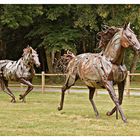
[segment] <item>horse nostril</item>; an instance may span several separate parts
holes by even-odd
[[[40,62],[37,66],[38,67],[42,66],[41,65]]]
[[[137,52],[140,53],[140,47],[138,50],[137,48]]]
[[[140,48],[138,48],[137,51],[140,52]]]

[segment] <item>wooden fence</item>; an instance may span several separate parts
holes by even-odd
[[[140,76],[140,73],[130,73],[129,70],[127,75],[125,88],[126,92],[126,96],[127,94],[129,96],[130,95],[130,91],[133,90],[140,90],[140,86],[139,88],[134,87],[136,88],[132,87],[134,88],[131,87],[131,82],[130,77],[133,76]],[[139,86],[138,84],[137,86]],[[133,83],[133,80],[132,81]]]
[[[37,85],[34,85],[34,87],[40,87],[41,88],[41,92],[44,93],[45,92],[45,88],[47,87],[56,88],[60,88],[63,86],[54,85],[56,86],[52,85],[46,85],[45,80],[46,76],[66,76],[66,74],[47,74],[43,72],[40,74],[35,74],[35,76],[40,76],[41,78],[41,83]],[[128,95],[130,95],[130,90],[140,90],[140,88],[133,88],[129,85],[131,85],[130,77],[133,76],[140,76],[140,73],[130,73],[129,70],[127,76],[126,80],[125,91],[126,95],[130,96]],[[82,89],[86,89],[86,86],[73,86],[73,88],[79,89],[77,88]],[[16,85],[12,84],[11,86],[14,86],[12,87],[17,86],[19,85]],[[25,85],[21,84],[21,88]],[[115,91],[117,89],[115,86]],[[97,95],[97,92],[96,93]]]
[[[41,74],[35,74],[35,76],[41,76],[41,85],[42,93],[44,93],[45,89],[45,84],[46,86],[45,81],[45,77],[48,76],[64,76],[65,75],[66,77],[66,74],[45,74],[45,72],[43,70]],[[51,86],[52,88],[54,87],[58,88],[56,87],[61,87],[59,86]]]

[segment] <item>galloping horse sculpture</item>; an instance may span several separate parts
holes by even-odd
[[[28,86],[28,87],[25,93],[19,95],[20,97],[19,99],[23,101],[25,101],[25,96],[33,89],[33,85],[31,84],[33,76],[34,76],[35,72],[34,68],[34,64],[38,67],[40,66],[40,62],[39,61],[37,52],[31,47],[30,46],[26,46],[28,47],[23,50],[23,54],[22,56],[18,61],[6,60],[0,60],[0,81],[2,90],[12,97],[11,103],[12,102],[16,102],[14,94],[11,91],[8,87],[8,82],[9,80],[14,81],[19,81],[19,82],[24,84]]]
[[[62,86],[62,91],[60,105],[57,110],[62,110],[63,106],[65,91],[75,84],[75,81],[79,78],[84,81],[84,82],[87,86],[89,89],[89,99],[91,103],[97,118],[99,115],[97,109],[93,100],[94,93],[96,88],[106,88],[108,91],[111,98],[115,104],[115,107],[110,111],[112,112],[107,112],[108,117],[114,113],[114,112],[118,110],[120,114],[123,121],[127,123],[127,120],[124,114],[120,105],[122,104],[124,88],[125,81],[127,74],[127,70],[124,64],[123,63],[125,48],[132,47],[135,51],[140,52],[140,44],[134,33],[130,28],[130,24],[126,25],[122,28],[111,28],[115,30],[115,32],[112,38],[108,41],[107,42],[106,40],[107,44],[99,44],[103,47],[103,51],[99,53],[86,53],[75,56],[71,59],[67,67],[67,74],[66,81],[63,87]],[[118,86],[119,97],[116,96],[113,86],[115,84],[119,85]]]

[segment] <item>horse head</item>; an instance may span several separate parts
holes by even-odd
[[[137,53],[140,53],[140,44],[138,40],[136,35],[134,33],[130,28],[130,23],[128,24],[126,24],[123,29],[122,31],[122,35],[121,44],[124,48],[132,47]]]
[[[33,64],[35,64],[38,68],[40,65],[40,64],[37,52],[30,46],[28,45],[23,51],[23,56],[26,57],[27,61],[28,61]]]

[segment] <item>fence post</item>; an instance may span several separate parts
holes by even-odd
[[[45,89],[45,72],[43,70],[41,74],[42,80],[42,93],[44,93]]]
[[[127,72],[126,85],[126,95],[129,96],[130,94],[130,71]]]

